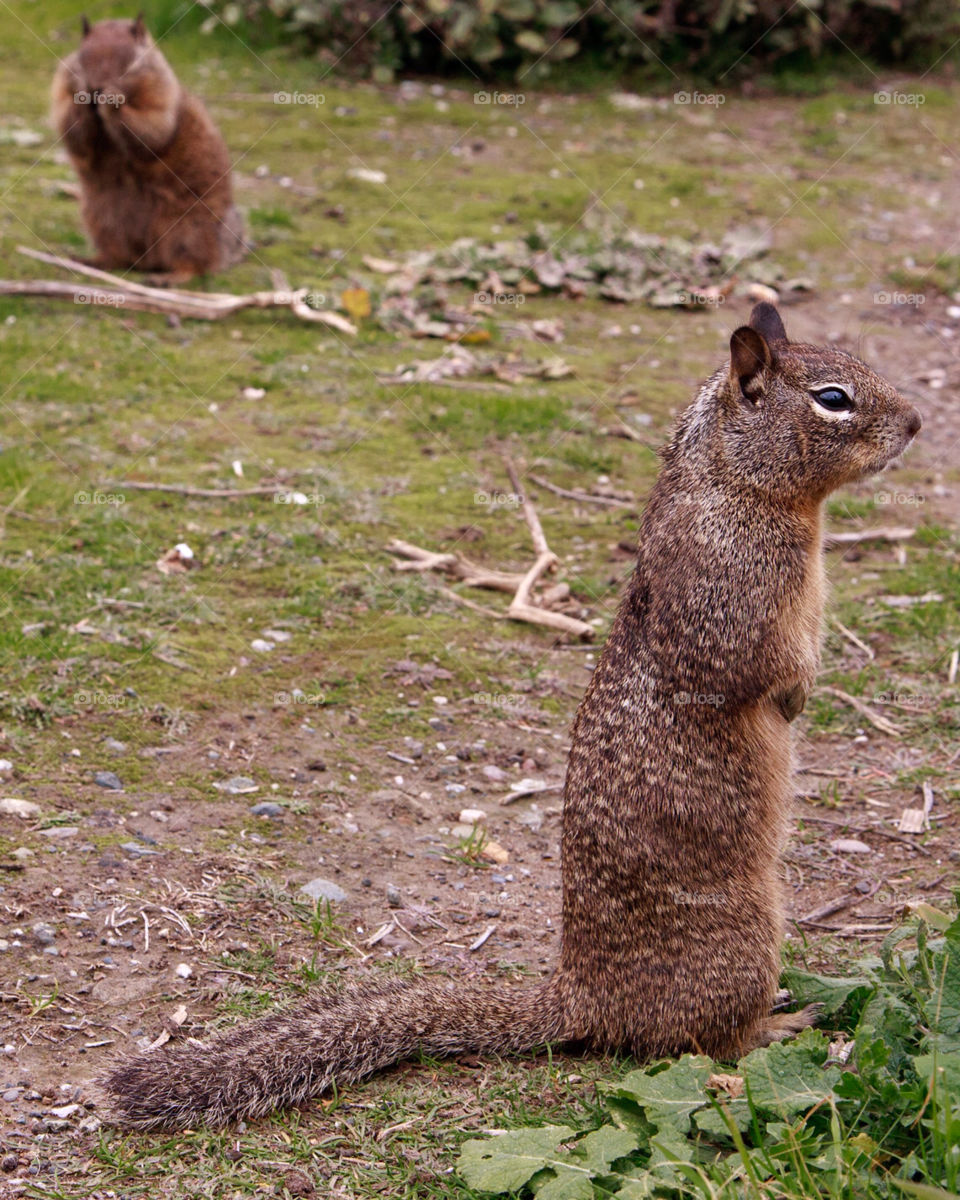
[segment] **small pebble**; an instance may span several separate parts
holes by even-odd
[[[126,753],[127,748],[127,744],[112,737],[107,737],[104,742],[105,748],[113,753],[120,754]]]
[[[10,760],[4,759],[0,759],[0,772],[5,772],[13,770],[13,764]]]
[[[305,894],[315,901],[323,899],[333,902],[344,902],[348,897],[347,893],[335,883],[320,876],[309,881],[300,888],[300,892]]]
[[[266,653],[275,649],[275,643],[260,638],[256,638],[251,641],[250,645],[253,650],[260,653]]]
[[[94,783],[105,789],[123,791],[123,785],[120,779],[115,773],[108,771],[98,771],[94,776]]]
[[[254,792],[258,790],[258,786],[254,780],[248,777],[236,776],[224,781],[215,782],[213,786],[218,790],[234,795],[246,794]]]
[[[386,896],[389,907],[394,908],[399,908],[402,904],[402,897],[398,888],[391,883],[386,886]]]
[[[282,805],[271,802],[261,802],[252,806],[250,810],[253,815],[271,818],[277,818],[285,815],[286,810]]]
[[[56,931],[54,927],[47,923],[41,921],[33,924],[32,928],[32,932],[35,939],[40,945],[50,945],[55,941]]]
[[[496,765],[488,764],[483,767],[481,773],[489,780],[495,782],[504,782],[507,778],[507,773]]]
[[[192,977],[193,973],[192,967],[189,964],[181,963],[176,966],[175,972],[176,976],[183,979],[188,979]]]
[[[483,810],[476,808],[465,808],[460,812],[458,820],[463,824],[478,824],[487,821],[487,813]]]

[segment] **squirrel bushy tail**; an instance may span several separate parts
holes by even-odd
[[[139,1129],[220,1128],[235,1120],[258,1118],[280,1108],[301,1104],[332,1086],[350,1083],[421,1052],[439,1056],[464,1052],[519,1053],[562,1038],[563,1018],[560,996],[550,981],[537,987],[520,989],[456,982],[435,977],[411,980],[391,979],[367,983],[338,992],[320,992],[286,1009],[236,1027],[205,1044],[189,1043],[127,1059],[100,1081],[118,1122]]]

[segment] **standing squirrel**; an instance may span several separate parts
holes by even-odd
[[[879,471],[903,451],[921,428],[920,415],[886,381],[845,352],[789,342],[776,308],[761,303],[730,339],[730,362],[712,375],[678,422],[642,520],[637,563],[574,723],[565,787],[562,845],[563,921],[560,964],[549,980],[526,989],[433,978],[363,982],[339,992],[320,990],[302,1002],[228,1031],[206,1044],[187,1044],[121,1061],[101,1082],[117,1124],[148,1129],[223,1124],[298,1103],[415,1054],[521,1052],[550,1042],[626,1051],[642,1059],[695,1051],[727,1061],[813,1024],[816,1007],[771,1016],[778,980],[783,919],[779,869],[792,795],[791,722],[801,710],[817,672],[824,591],[822,509],[827,494],[844,484]]]
[[[79,49],[60,62],[52,84],[52,122],[80,179],[82,217],[96,249],[95,265],[106,268],[131,268],[157,274],[157,282],[178,283],[197,275],[224,269],[244,256],[241,218],[233,203],[229,156],[224,141],[201,101],[183,88],[145,27],[141,16],[134,20],[105,20],[92,26],[83,18],[83,38]]]

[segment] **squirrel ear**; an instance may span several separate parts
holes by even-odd
[[[785,328],[779,313],[775,306],[768,302],[760,302],[752,310],[748,325],[761,334],[768,341],[788,340]]]
[[[146,28],[144,22],[143,12],[141,11],[137,16],[131,26],[131,31],[135,39],[142,40],[146,34]]]
[[[91,32],[91,25],[86,15],[84,13],[81,17],[81,23],[82,35],[85,37]]]
[[[755,402],[763,388],[763,372],[773,365],[773,354],[764,336],[752,325],[742,326],[735,330],[730,340],[731,360],[730,374],[733,385],[748,401]]]

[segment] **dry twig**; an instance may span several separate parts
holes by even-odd
[[[862,716],[879,731],[892,736],[899,736],[902,731],[899,727],[873,711],[867,704],[855,697],[839,689],[829,686],[823,686],[818,690],[840,700],[852,708]]]
[[[18,281],[0,280],[0,295],[40,295],[70,300],[76,304],[82,296],[83,302],[98,307],[110,307],[206,320],[219,320],[245,308],[288,308],[300,319],[323,324],[350,335],[357,334],[356,326],[339,314],[312,309],[306,304],[307,289],[259,292],[239,295],[155,287],[129,280],[78,261],[20,246],[17,251],[31,258],[101,281],[110,286],[102,288],[58,281],[32,280]]]

